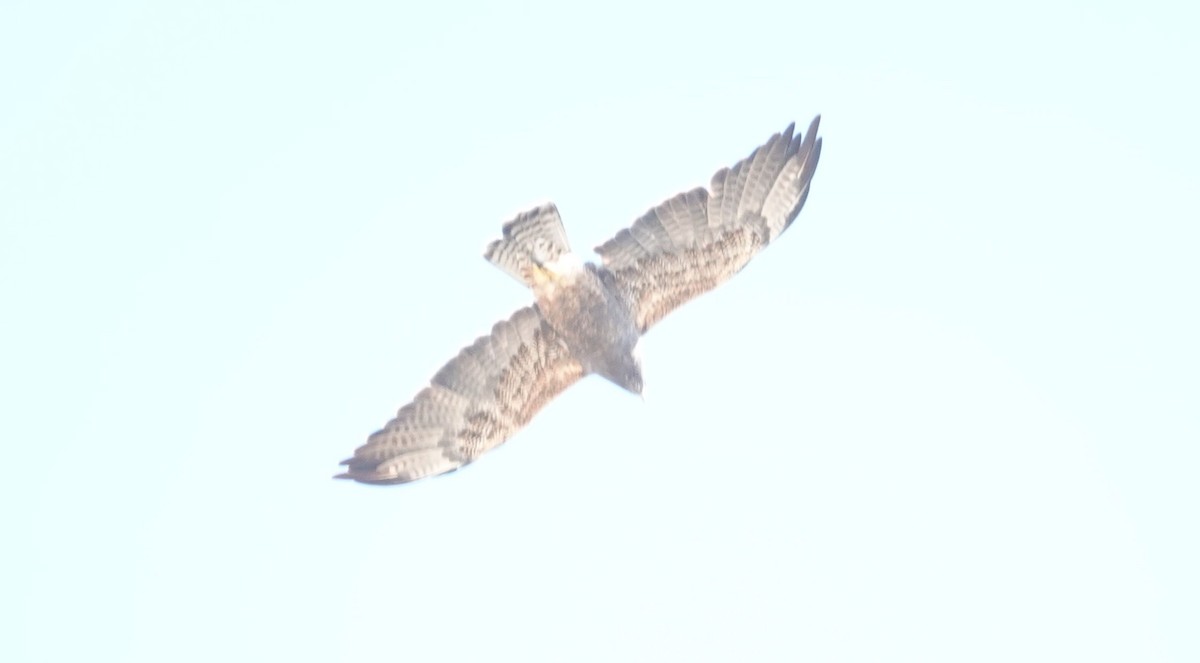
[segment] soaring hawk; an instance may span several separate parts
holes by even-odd
[[[337,477],[378,484],[402,483],[454,471],[505,441],[550,400],[585,375],[595,373],[631,392],[640,394],[643,384],[636,347],[641,336],[674,308],[728,280],[790,225],[804,205],[821,150],[817,116],[803,135],[793,135],[794,124],[771,137],[747,158],[714,174],[709,189],[697,188],[664,201],[596,249],[602,264],[584,263],[570,249],[558,211],[551,203],[521,214],[503,226],[503,237],[488,245],[485,258],[532,289],[537,302],[496,325],[444,366],[415,398],[343,463],[348,469]]]

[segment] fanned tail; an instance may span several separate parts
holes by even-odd
[[[570,253],[570,249],[562,222],[557,209],[551,202],[520,214],[504,225],[502,238],[492,242],[485,251],[485,258],[517,280],[530,287],[535,286],[533,268],[557,261],[564,254]]]

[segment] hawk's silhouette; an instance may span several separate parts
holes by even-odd
[[[647,212],[632,225],[596,249],[602,264],[584,263],[570,250],[557,209],[551,203],[525,212],[503,226],[503,237],[489,245],[484,257],[532,289],[537,303],[518,311],[461,352],[434,376],[431,383],[346,461],[347,471],[338,477],[369,483],[402,483],[455,470],[505,441],[551,399],[585,375],[595,373],[636,394],[642,391],[642,376],[635,349],[639,339],[652,325],[681,304],[729,279],[789,226],[803,207],[821,149],[816,117],[805,134],[793,136],[794,124],[770,139],[742,161],[715,174],[708,189],[698,188],[679,194]]]

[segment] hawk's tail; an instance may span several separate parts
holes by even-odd
[[[484,255],[489,261],[524,284],[533,287],[532,267],[538,267],[556,260],[564,254],[569,253],[570,249],[562,222],[556,207],[549,203],[520,214],[504,225],[502,238],[492,242],[487,248]]]

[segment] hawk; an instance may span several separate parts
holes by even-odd
[[[793,135],[793,123],[735,165],[716,172],[709,187],[683,192],[652,209],[596,249],[601,264],[586,263],[572,253],[557,208],[551,203],[526,211],[504,225],[501,238],[488,245],[484,257],[532,290],[537,303],[519,310],[461,352],[434,375],[431,382],[382,429],[372,435],[344,464],[347,470],[337,477],[375,484],[403,483],[456,470],[507,440],[553,398],[586,375],[596,374],[637,395],[642,391],[642,373],[636,349],[641,336],[673,309],[729,279],[789,227],[804,205],[821,150],[817,116],[804,134]]]

